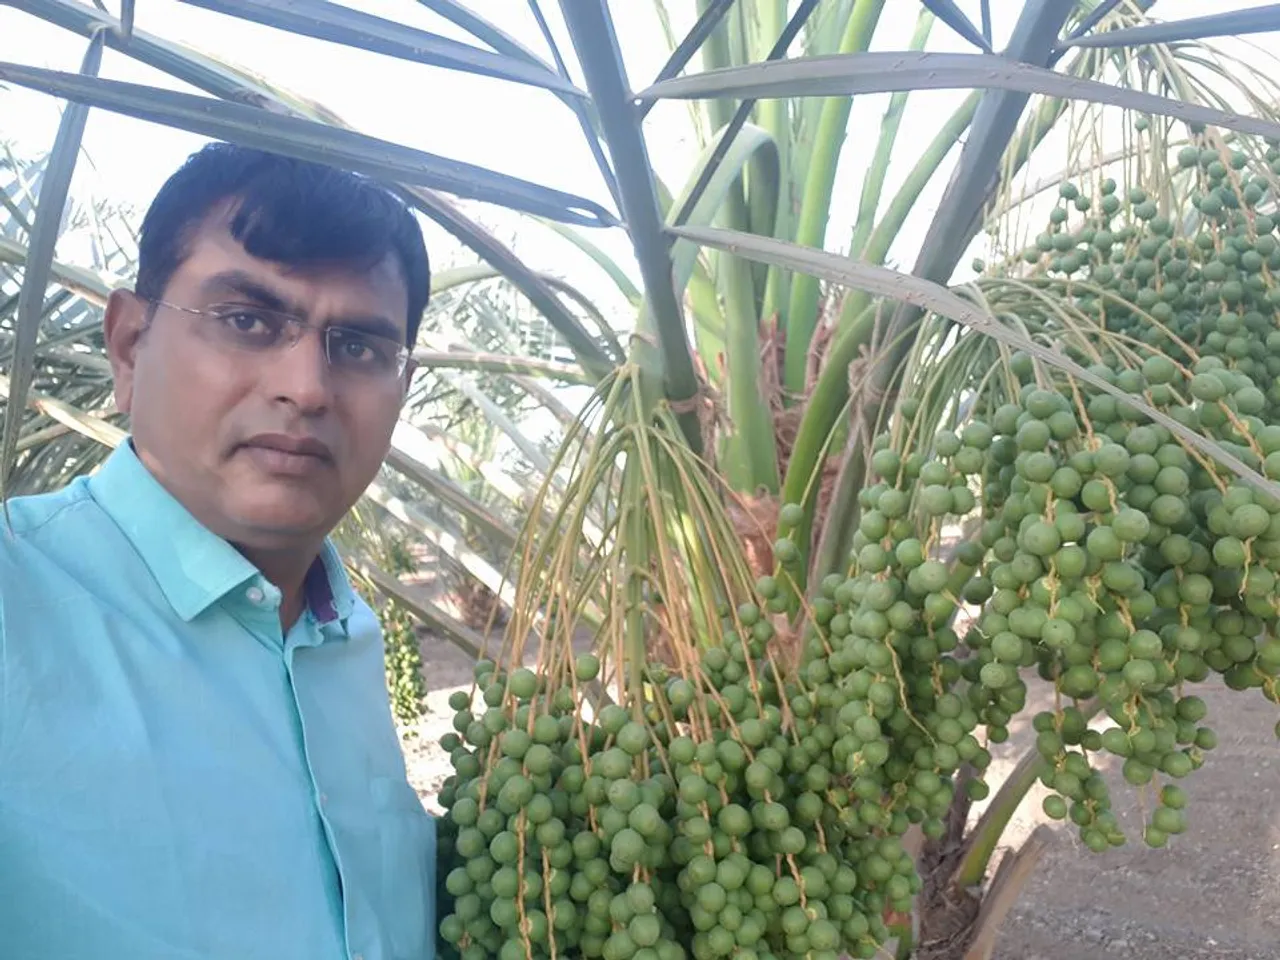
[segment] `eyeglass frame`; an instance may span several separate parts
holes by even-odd
[[[249,303],[228,303],[202,309],[186,307],[157,298],[137,297],[153,307],[166,307],[186,314],[214,320],[221,319],[212,311],[220,307],[233,307],[260,312],[268,316],[280,318],[300,332],[288,342],[288,348],[295,347],[307,330],[314,330],[321,336],[326,362],[331,368],[333,364],[330,352],[329,330],[345,331],[392,345],[396,362],[396,372],[390,379],[399,380],[405,373],[412,358],[412,351],[404,344],[385,336],[338,324],[321,326],[285,311]]]

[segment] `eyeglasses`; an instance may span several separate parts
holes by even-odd
[[[201,318],[199,332],[218,347],[240,352],[262,354],[294,346],[308,329],[316,330],[321,336],[327,361],[333,371],[354,380],[379,381],[398,379],[405,371],[411,353],[401,342],[354,328],[335,325],[320,327],[287,313],[247,304],[220,304],[201,310],[181,306],[160,300],[147,300],[152,304]]]

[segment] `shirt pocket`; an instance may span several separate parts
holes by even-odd
[[[372,790],[379,816],[379,837],[382,864],[379,921],[385,933],[389,960],[430,960],[434,955],[435,931],[435,891],[436,825],[411,786],[404,779],[379,777],[372,782]]]

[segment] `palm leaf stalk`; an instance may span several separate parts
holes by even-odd
[[[604,2],[562,3],[562,9],[590,91],[598,107],[603,132],[614,160],[624,216],[644,284],[647,309],[643,314],[652,326],[641,322],[640,331],[656,333],[664,388],[671,402],[682,406],[679,415],[686,438],[694,450],[701,448],[702,434],[696,409],[682,409],[693,402],[699,388],[681,305],[676,297],[670,266],[669,244],[663,233],[656,189],[638,119],[631,104],[632,97],[622,65],[621,53],[608,9]]]

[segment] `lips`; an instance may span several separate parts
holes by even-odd
[[[320,441],[311,437],[282,434],[262,434],[249,439],[245,445],[251,447],[258,447],[293,454],[329,459],[331,455],[328,447]]]
[[[301,437],[284,434],[264,434],[253,437],[241,446],[244,453],[253,460],[258,467],[268,473],[292,476],[305,476],[327,467],[333,461],[330,449],[321,441],[308,437]]]

